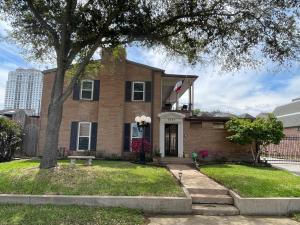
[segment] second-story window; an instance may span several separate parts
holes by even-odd
[[[81,82],[81,86],[80,99],[87,100],[92,100],[93,98],[93,81],[91,80],[84,80]]]
[[[144,101],[145,99],[145,82],[133,82],[132,85],[132,101]]]

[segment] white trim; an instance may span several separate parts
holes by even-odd
[[[177,124],[178,126],[178,156],[179,158],[183,158],[184,147],[183,146],[183,120],[185,117],[185,115],[180,113],[174,112],[164,112],[166,113],[161,113],[157,116],[160,117],[160,149],[161,157],[165,157],[165,124]]]
[[[91,137],[92,127],[92,123],[90,122],[80,122],[78,123],[78,127],[77,142],[77,151],[90,151]],[[81,137],[88,137],[89,139],[88,149],[79,149],[79,138]],[[82,136],[78,135],[80,134],[80,125],[83,124],[89,124],[90,127],[89,132],[89,136]]]
[[[93,100],[94,88],[94,80],[90,80],[86,79],[81,81],[80,92],[80,99],[83,100]],[[85,91],[91,91],[91,97],[92,98],[82,98],[82,93],[83,89]],[[91,90],[89,89],[85,89],[81,88],[83,87],[83,82],[91,82],[92,84],[92,88]]]
[[[141,81],[136,81],[132,82],[131,99],[133,101],[138,102],[145,101],[145,82]],[[143,99],[141,100],[135,100],[134,97],[134,91],[135,93],[134,88],[134,84],[139,84],[139,83],[143,84],[143,95]],[[135,91],[138,92],[142,92],[142,91]]]
[[[300,113],[300,112],[295,112],[297,113],[292,113],[278,116],[275,117],[279,118],[289,116],[295,115],[299,115]]]

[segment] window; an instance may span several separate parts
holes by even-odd
[[[132,93],[132,101],[144,101],[145,95],[145,83],[143,82],[133,82]]]
[[[90,145],[91,127],[91,123],[89,122],[79,122],[78,137],[78,150],[90,150]]]
[[[132,123],[131,126],[131,140],[136,138],[137,139],[142,138],[143,133],[142,130],[139,130],[137,125],[136,123]]]
[[[94,87],[93,83],[95,83],[91,80],[83,80],[81,83],[81,88],[80,99],[88,100],[92,100],[93,98],[93,85]]]

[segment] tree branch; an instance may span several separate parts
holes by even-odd
[[[59,47],[59,39],[58,35],[54,29],[44,20],[38,11],[34,6],[32,0],[26,0],[27,3],[31,11],[37,19],[42,26],[51,34],[54,41],[55,48],[58,49]]]
[[[72,93],[73,87],[83,72],[86,66],[89,62],[91,58],[101,43],[102,37],[97,40],[97,41],[92,47],[82,61],[79,67],[73,76],[71,81],[67,88],[64,92],[59,99],[60,103],[63,103],[69,96]]]

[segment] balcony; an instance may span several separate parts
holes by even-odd
[[[194,82],[198,77],[194,75],[183,75],[169,74],[165,74],[162,78],[162,111],[164,112],[168,111],[183,112],[188,113],[192,111],[193,110],[194,102]],[[180,90],[176,92],[174,89],[176,85],[179,81],[181,83]]]

